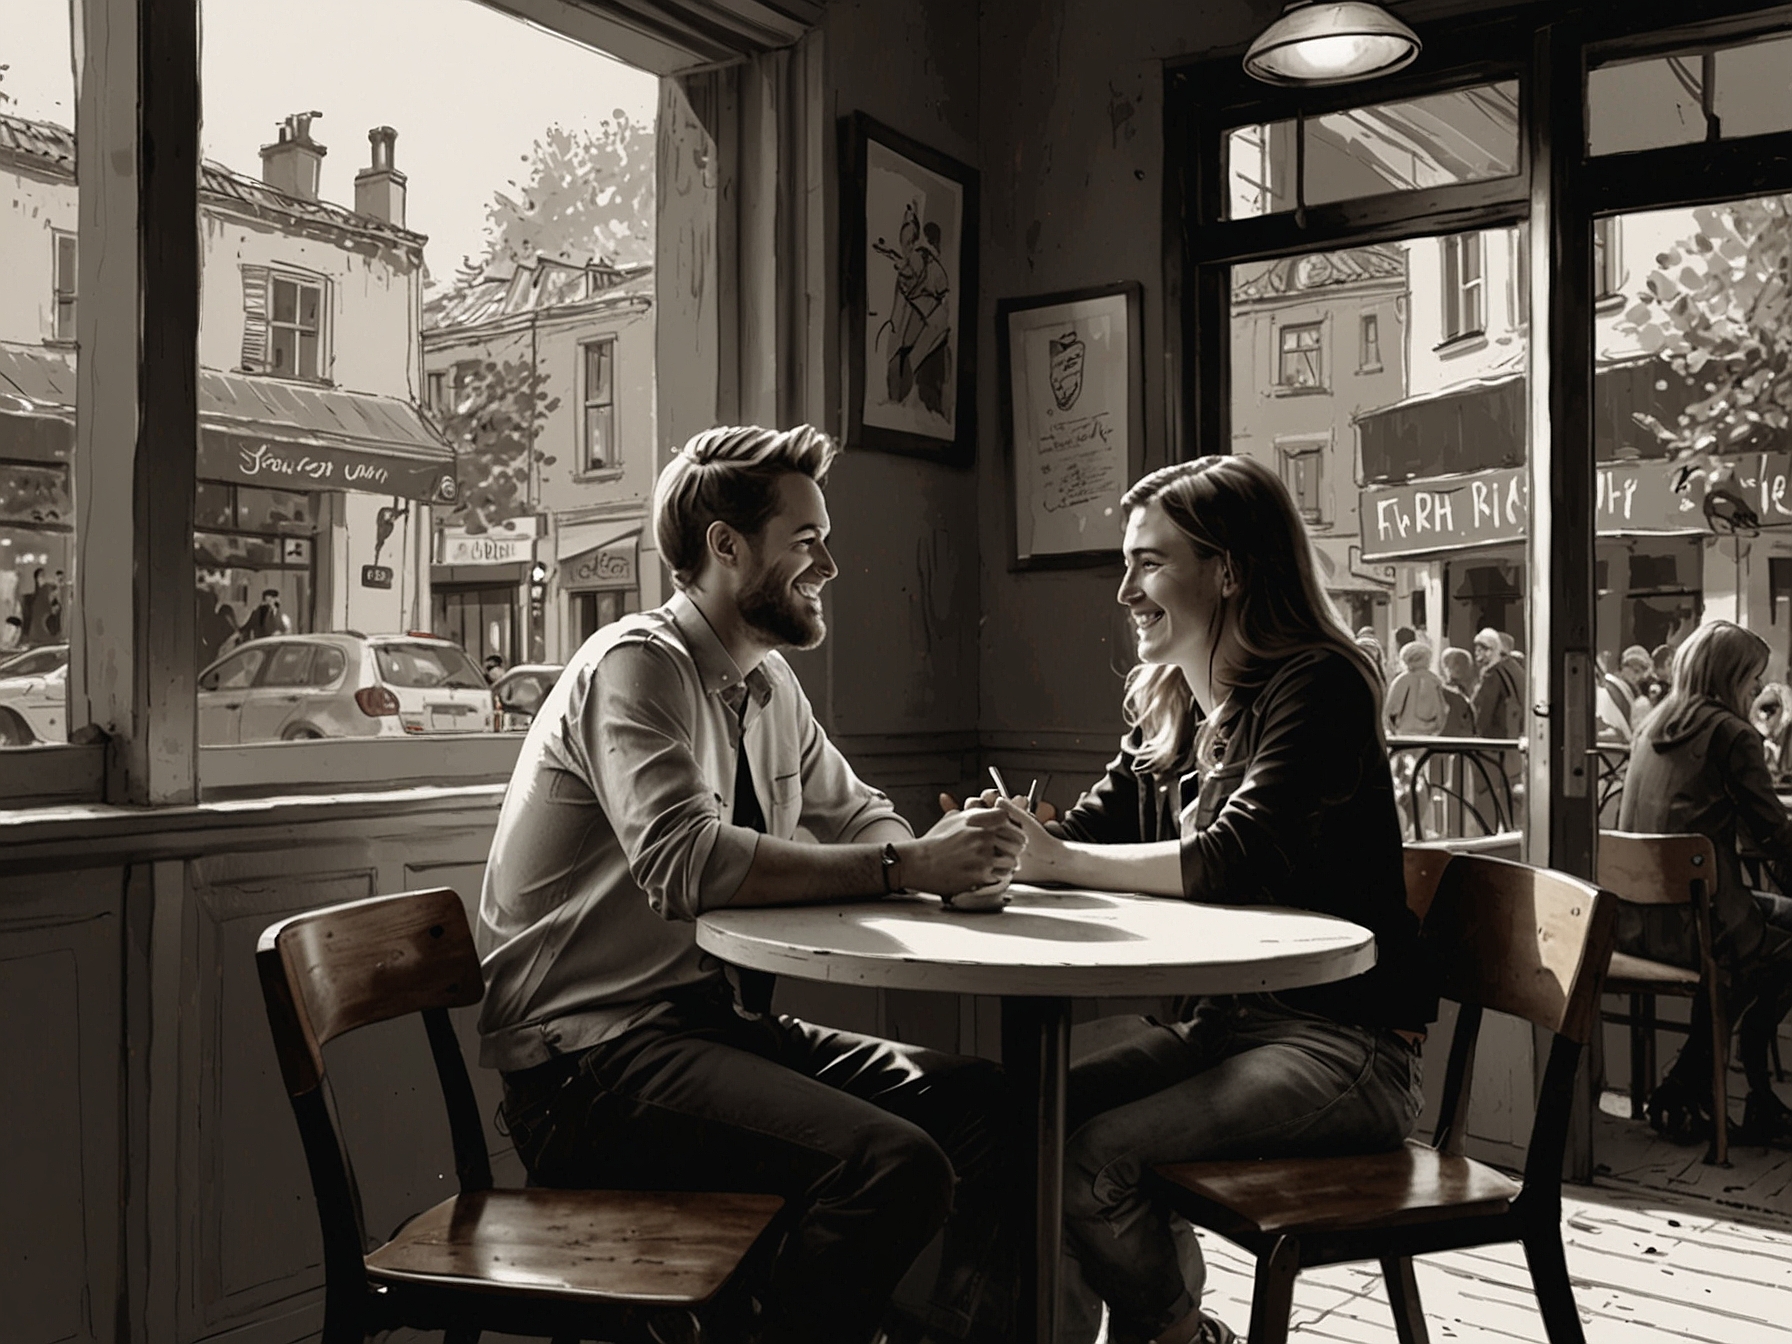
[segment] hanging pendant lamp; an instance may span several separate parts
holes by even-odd
[[[1258,80],[1277,85],[1313,86],[1350,82],[1388,74],[1409,65],[1420,52],[1420,40],[1410,28],[1379,5],[1362,0],[1290,0],[1279,17],[1254,40],[1244,58],[1245,71]]]

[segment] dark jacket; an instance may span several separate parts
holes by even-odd
[[[1708,836],[1716,848],[1716,884],[1712,894],[1714,949],[1720,962],[1732,968],[1751,959],[1761,948],[1766,922],[1741,874],[1738,837],[1746,837],[1766,859],[1783,888],[1792,871],[1792,820],[1774,794],[1759,733],[1741,717],[1711,702],[1698,709],[1686,729],[1672,736],[1662,735],[1659,711],[1638,733],[1625,779],[1619,817],[1621,830],[1648,833],[1696,833]],[[1692,968],[1697,966],[1697,947],[1687,906],[1646,908],[1619,905],[1618,947],[1628,953]]]
[[[1183,891],[1189,900],[1232,905],[1279,905],[1331,914],[1362,924],[1375,934],[1379,961],[1373,969],[1349,980],[1279,994],[1288,1006],[1358,1025],[1421,1030],[1436,1017],[1437,994],[1417,953],[1418,924],[1405,902],[1402,844],[1391,776],[1369,689],[1355,666],[1340,653],[1321,649],[1289,657],[1255,693],[1237,692],[1221,763],[1204,777],[1197,771],[1157,778],[1134,768],[1141,734],[1129,733],[1105,777],[1050,829],[1068,839],[1094,843],[1150,842],[1180,836]],[[1192,802],[1188,827],[1179,827],[1180,813]]]
[[[1484,672],[1473,700],[1476,736],[1497,738],[1515,738],[1523,735],[1523,672],[1510,656],[1503,656]]]

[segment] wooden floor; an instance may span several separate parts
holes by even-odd
[[[1600,1169],[1593,1185],[1564,1188],[1566,1251],[1588,1344],[1649,1344],[1653,1341],[1700,1341],[1706,1344],[1792,1344],[1792,1154],[1737,1145],[1728,1170],[1703,1166],[1701,1148],[1678,1148],[1658,1140],[1644,1123],[1629,1121],[1625,1098],[1607,1093],[1595,1143]],[[1521,1251],[1513,1246],[1438,1255],[1417,1262],[1419,1286],[1434,1344],[1504,1344],[1545,1339]],[[1296,1284],[1293,1334],[1301,1340],[1394,1344],[1396,1337],[1381,1280],[1373,1265],[1351,1265],[1308,1272]],[[1228,1242],[1203,1235],[1209,1275],[1204,1305],[1239,1331],[1248,1323],[1252,1262]]]

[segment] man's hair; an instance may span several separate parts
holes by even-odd
[[[280,599],[280,590],[273,588],[268,588],[263,590],[261,595],[263,602],[269,598]]]
[[[653,501],[654,533],[663,559],[680,591],[694,582],[704,563],[707,531],[713,522],[722,521],[747,538],[756,538],[777,509],[779,477],[802,473],[823,487],[837,449],[831,437],[807,423],[785,431],[752,426],[723,426],[694,435],[659,474]]]
[[[1412,670],[1429,667],[1431,660],[1431,651],[1429,645],[1422,640],[1412,639],[1399,648],[1398,656],[1405,668]]]
[[[1620,667],[1635,666],[1644,671],[1653,671],[1654,662],[1648,651],[1639,645],[1633,645],[1624,649],[1620,656]]]
[[[1474,636],[1472,643],[1477,647],[1491,647],[1502,652],[1504,651],[1504,639],[1501,632],[1491,627],[1485,627]]]

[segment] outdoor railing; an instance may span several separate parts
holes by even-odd
[[[1519,739],[1416,736],[1391,736],[1386,740],[1403,824],[1414,841],[1490,836],[1519,829],[1522,789],[1518,784],[1522,747]]]

